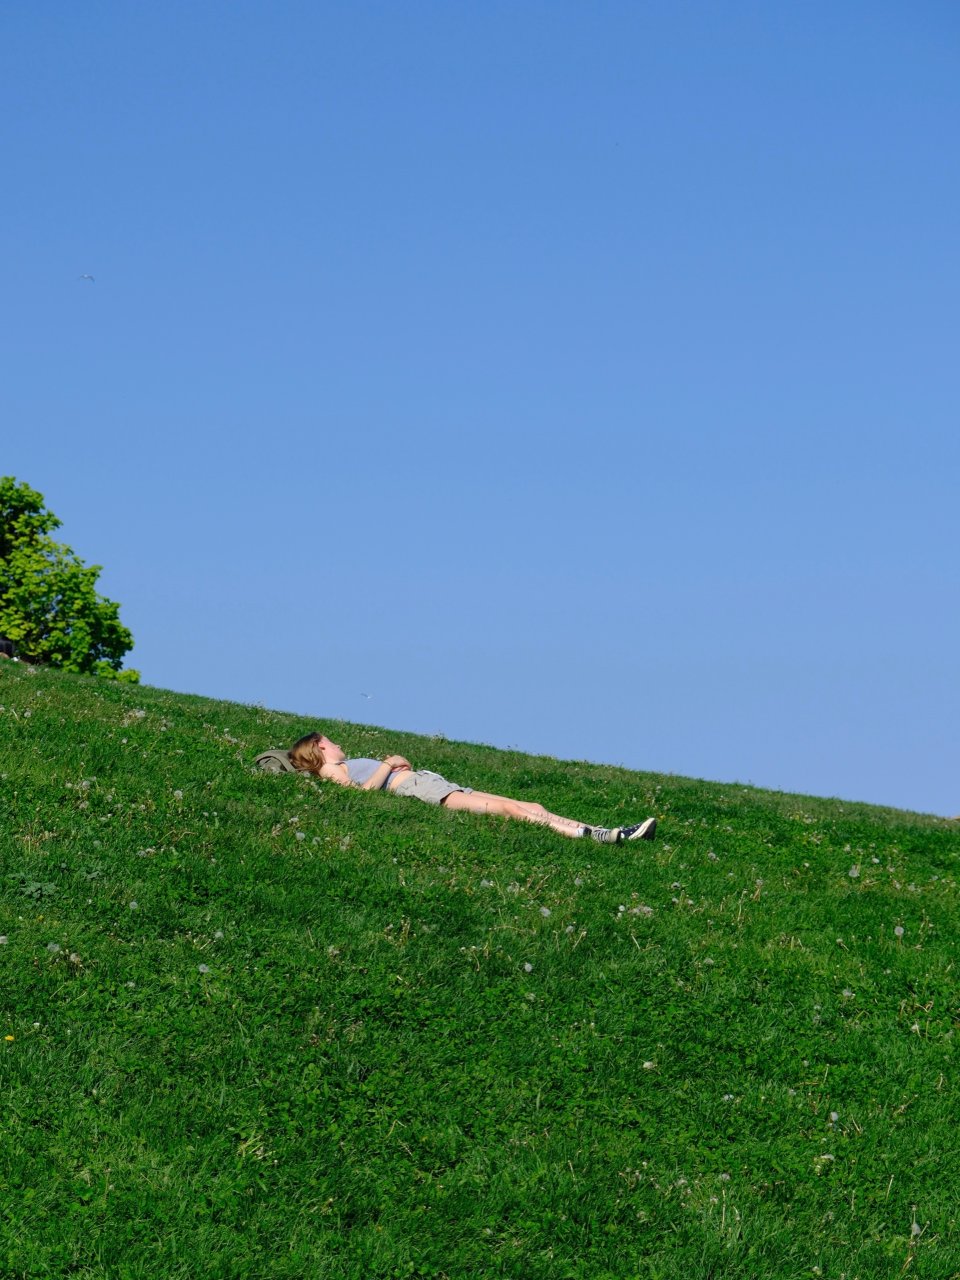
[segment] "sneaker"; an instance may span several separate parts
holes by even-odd
[[[585,826],[585,834],[595,841],[602,844],[613,844],[620,843],[622,836],[621,828],[606,829],[608,828]]]
[[[654,840],[657,822],[655,817],[650,817],[640,823],[621,828],[619,832],[620,841],[645,840]]]

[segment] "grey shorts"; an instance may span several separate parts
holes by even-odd
[[[474,789],[449,782],[437,773],[427,770],[406,771],[392,789],[394,795],[414,797],[430,803],[439,805],[449,795],[455,792],[471,793]]]

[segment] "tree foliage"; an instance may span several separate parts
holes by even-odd
[[[98,594],[95,588],[102,566],[86,566],[70,547],[55,541],[51,535],[62,522],[44,507],[43,495],[10,476],[0,478],[0,633],[12,640],[23,658],[74,672],[99,675],[136,682],[140,673],[121,669],[123,656],[133,647],[133,634],[119,621],[119,605]]]

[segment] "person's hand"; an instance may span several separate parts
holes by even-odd
[[[391,767],[391,769],[412,769],[410,762],[400,755],[392,755],[385,758],[383,762]]]

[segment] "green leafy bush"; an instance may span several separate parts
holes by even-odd
[[[123,655],[133,647],[133,634],[119,621],[119,605],[98,594],[95,587],[102,567],[85,565],[69,546],[56,542],[50,535],[62,522],[44,507],[43,495],[10,476],[0,478],[0,633],[12,640],[23,658],[81,674],[94,674],[136,683],[140,673],[122,669]]]

